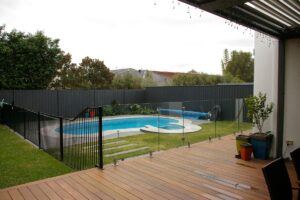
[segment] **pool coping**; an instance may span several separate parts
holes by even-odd
[[[184,122],[184,129],[177,129],[169,130],[148,125],[142,128],[133,128],[125,129],[111,130],[103,131],[103,136],[106,140],[106,137],[111,137],[115,138],[118,137],[118,130],[121,137],[140,134],[149,133],[162,133],[171,134],[188,133],[200,131],[202,128],[198,125],[193,124],[193,121],[189,119],[184,119],[180,117],[168,116],[163,115],[159,115],[160,118],[169,118],[174,119],[178,121],[177,123],[170,123],[172,124],[183,125]],[[43,129],[47,129],[47,131],[41,131],[42,135],[46,136],[47,137],[54,138],[52,139],[59,137],[59,133],[55,130],[58,127],[55,125],[51,125],[49,126],[41,128]],[[131,118],[144,117],[158,117],[158,115],[123,115],[121,116],[116,116],[102,117],[103,121],[113,119]],[[84,135],[82,134],[64,134],[63,137],[67,139],[70,138],[76,138],[81,137]],[[76,123],[82,119],[83,118],[80,118],[68,124]],[[92,117],[89,119],[85,118],[86,121],[93,121]],[[99,135],[95,134],[94,138],[99,137],[97,136]],[[43,136],[42,139],[43,141]]]

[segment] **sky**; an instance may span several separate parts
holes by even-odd
[[[105,65],[112,70],[124,68],[144,69],[162,71],[187,72],[193,69],[197,71],[212,74],[222,74],[221,61],[224,49],[253,52],[254,44],[253,32],[246,28],[229,22],[221,18],[187,5],[176,0],[118,0],[114,1],[106,0],[0,0],[0,25],[5,24],[7,32],[14,29],[24,32],[34,33],[42,30],[48,37],[60,39],[60,45],[61,49],[71,54],[74,63],[78,63],[86,56],[104,61]]]

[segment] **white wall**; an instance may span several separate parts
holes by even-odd
[[[296,39],[290,39],[285,42],[285,86],[284,109],[284,124],[283,151],[282,153],[284,157],[288,157],[291,151],[300,146],[300,38]],[[271,130],[274,135],[273,147],[272,155],[275,156],[276,143],[277,135],[276,131],[277,121],[277,100],[278,68],[278,42],[275,38],[270,40],[267,36],[263,36],[262,34],[256,33],[255,44],[255,55],[254,78],[254,95],[261,91],[261,92],[266,93],[269,101],[274,102],[274,110],[271,116],[264,126],[265,131]],[[286,142],[288,139],[295,143],[291,146],[287,147]]]
[[[286,41],[285,46],[285,65],[286,69],[285,74],[285,98],[284,127],[284,137],[283,152],[284,156],[289,156],[290,151],[296,148],[300,147],[300,38],[296,39],[291,39]],[[289,146],[286,150],[286,140],[290,140],[294,141],[294,146]]]
[[[274,108],[272,113],[269,119],[265,123],[264,127],[264,131],[271,131],[274,135],[273,145],[271,153],[271,156],[275,157],[276,143],[277,135],[276,131],[277,117],[277,97],[278,63],[278,40],[263,35],[259,33],[255,33],[255,50],[254,73],[254,96],[260,92],[267,94],[267,102],[274,102]]]

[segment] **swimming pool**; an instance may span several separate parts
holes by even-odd
[[[148,125],[155,127],[157,127],[158,125],[158,118],[156,117],[132,117],[128,118],[123,118],[109,119],[103,120],[103,131],[119,130],[137,128],[142,128]],[[88,132],[91,133],[98,133],[98,122],[96,121],[92,121],[90,122],[80,123],[76,123],[70,124],[63,126],[63,132],[66,134],[78,134],[78,135],[83,133],[87,130],[86,127],[88,127]],[[181,129],[184,127],[178,124],[175,124],[179,122],[179,121],[175,119],[171,118],[160,117],[159,120],[159,128],[166,129],[170,130]],[[60,130],[55,130],[58,131]]]

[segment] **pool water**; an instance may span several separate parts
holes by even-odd
[[[132,118],[121,118],[115,119],[103,120],[103,131],[114,130],[126,129],[135,128],[141,128],[147,126],[145,125],[150,125],[156,127],[158,127],[158,120],[159,122],[159,127],[165,129],[172,130],[177,129],[181,129],[184,127],[182,126],[174,123],[178,123],[178,120],[170,118],[161,118],[153,117],[134,117]],[[63,126],[63,132],[66,134],[79,134],[83,133],[87,126],[88,128],[89,126],[88,131],[90,133],[97,133],[98,131],[98,124],[97,120],[92,122],[78,123],[70,124]]]

